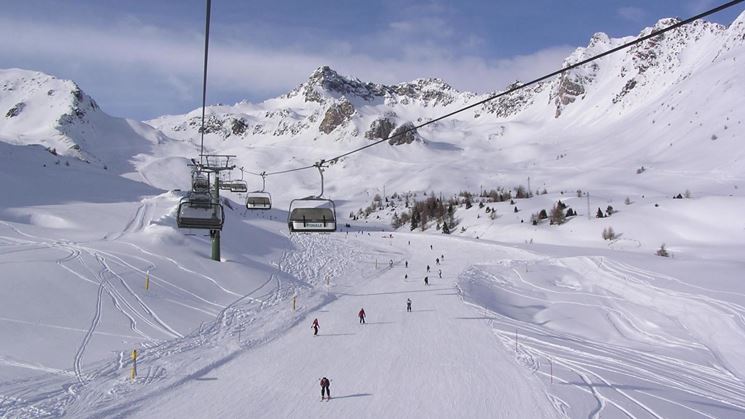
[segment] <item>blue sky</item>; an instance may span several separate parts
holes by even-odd
[[[454,1],[327,1],[289,0],[283,1],[213,0],[208,103],[234,103],[244,99],[258,101],[284,93],[304,81],[316,67],[327,64],[341,73],[372,82],[395,83],[422,77],[440,77],[459,89],[480,92],[498,90],[511,81],[533,78],[560,66],[563,58],[577,46],[585,46],[593,33],[602,31],[616,37],[636,34],[662,17],[686,17],[721,3],[725,0],[612,0]],[[140,119],[190,111],[200,105],[204,12],[204,0],[66,0],[5,1],[0,19],[0,68],[18,67],[42,71],[63,78],[73,79],[110,114]],[[745,7],[739,5],[710,19],[728,26]]]

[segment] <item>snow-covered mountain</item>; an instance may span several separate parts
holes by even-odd
[[[515,92],[425,128],[408,138],[391,140],[392,145],[408,147],[377,150],[349,158],[348,165],[378,165],[377,159],[400,161],[420,167],[423,176],[398,183],[405,176],[394,168],[385,168],[389,176],[375,179],[378,185],[391,180],[398,189],[441,189],[437,185],[446,185],[449,190],[464,189],[495,181],[495,176],[511,183],[530,175],[531,166],[552,166],[559,177],[569,168],[591,171],[601,167],[620,169],[609,177],[626,178],[642,165],[667,171],[725,171],[732,176],[745,175],[745,151],[738,140],[745,132],[740,111],[744,94],[742,60],[745,53],[745,14],[728,27],[702,20],[547,81]],[[423,79],[395,85],[374,84],[346,77],[325,66],[317,69],[306,81],[285,95],[256,104],[246,102],[209,107],[206,142],[211,149],[233,151],[245,165],[257,171],[281,169],[309,163],[387,136],[408,125],[421,123],[492,95],[458,91],[440,79]],[[147,122],[169,136],[193,143],[198,137],[200,109],[184,115],[164,116]],[[597,32],[586,47],[579,48],[564,61],[566,66],[624,43],[634,38],[612,38]],[[447,181],[453,177],[440,162],[455,160],[473,169],[459,184]],[[653,27],[644,29],[639,36],[674,23],[675,19],[662,19]],[[554,179],[545,182],[550,189],[576,187]],[[279,159],[267,150],[285,150]],[[702,153],[712,158],[701,159]]]
[[[745,40],[745,16],[740,16],[729,28],[714,23],[699,21],[567,73],[554,79],[485,104],[482,108],[459,115],[455,119],[466,122],[482,117],[491,121],[525,120],[528,115],[538,114],[542,119],[570,119],[575,123],[605,117],[616,119],[654,104],[658,99],[691,93],[692,89],[707,92],[708,86],[690,85],[685,82],[696,73],[718,66],[731,67],[734,73],[739,69],[733,64]],[[419,79],[412,82],[393,85],[376,84],[342,76],[327,66],[322,66],[310,75],[309,79],[285,95],[256,105],[244,102],[231,106],[214,106],[207,108],[210,116],[207,132],[223,139],[237,137],[256,141],[256,136],[293,137],[329,137],[335,141],[351,137],[375,139],[391,132],[389,128],[408,122],[421,122],[423,114],[439,115],[469,103],[483,99],[500,92],[482,94],[460,92],[440,79]],[[149,123],[168,133],[180,138],[195,138],[199,125],[199,110],[187,114],[157,118]],[[579,48],[565,60],[565,65],[572,64],[630,41],[634,37],[612,38],[603,33],[596,33],[587,47]],[[653,27],[644,29],[638,36],[642,36],[675,23],[677,19],[662,19]],[[719,98],[720,92],[713,91],[709,96]]]
[[[47,148],[51,153],[74,157],[122,173],[133,170],[129,160],[138,153],[151,153],[153,145],[164,140],[162,133],[143,123],[129,119],[123,119],[110,116],[101,110],[95,100],[88,95],[73,81],[59,79],[40,72],[17,69],[0,70],[0,141],[18,145],[38,144]]]

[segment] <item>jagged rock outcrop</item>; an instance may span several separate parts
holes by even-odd
[[[332,104],[327,110],[319,126],[319,131],[328,134],[330,133],[339,126],[346,122],[351,118],[355,111],[354,105],[344,99],[342,102],[336,104]]]
[[[422,139],[412,122],[406,122],[397,128],[390,134],[391,139],[387,142],[391,145],[397,145],[410,144],[415,141],[422,141]]]
[[[366,139],[373,140],[384,139],[388,137],[396,126],[395,117],[396,119],[396,114],[393,112],[389,112],[384,116],[375,120],[371,123],[370,128],[366,131],[364,135]]]
[[[231,133],[234,135],[238,136],[242,136],[246,131],[248,127],[248,124],[241,118],[234,118],[230,124]]]
[[[17,116],[22,112],[25,107],[25,103],[23,102],[19,102],[10,109],[7,112],[5,116],[8,118],[12,118]]]
[[[359,98],[368,102],[383,98],[387,104],[408,104],[415,100],[420,101],[423,106],[444,106],[452,103],[459,97],[467,98],[475,96],[471,93],[463,93],[459,92],[440,79],[434,78],[418,79],[408,83],[402,83],[395,85],[387,85],[365,82],[355,79],[346,78],[327,66],[322,66],[315,70],[306,82],[289,92],[284,98],[291,98],[301,94],[306,102],[326,103],[331,100],[343,97],[350,98]]]
[[[518,114],[534,103],[535,96],[543,91],[546,83],[539,83],[534,86],[524,89],[520,89],[508,94],[499,97],[482,105],[480,111],[474,114],[476,118],[480,117],[482,113],[492,114],[499,118],[506,118]],[[508,91],[518,87],[521,83],[517,81],[507,86],[504,91]],[[494,92],[488,96],[495,96]]]

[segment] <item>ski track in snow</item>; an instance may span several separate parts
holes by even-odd
[[[611,259],[586,257],[562,259],[534,257],[525,252],[514,259],[486,265],[466,265],[460,274],[458,292],[463,300],[484,314],[484,320],[508,350],[516,351],[516,359],[546,384],[546,396],[558,416],[654,418],[687,416],[716,417],[745,414],[745,385],[738,372],[731,370],[716,346],[689,335],[652,329],[638,313],[626,307],[632,291],[653,295],[660,303],[660,311],[695,304],[705,313],[732,318],[731,331],[745,339],[745,306],[713,297],[712,295],[744,296],[739,293],[711,290],[703,295],[704,288]],[[225,364],[246,351],[271,343],[310,312],[336,298],[355,297],[354,286],[387,272],[389,259],[398,267],[412,256],[411,251],[353,235],[342,240],[341,235],[303,234],[289,235],[294,248],[286,250],[273,265],[277,268],[264,283],[225,306],[207,300],[151,273],[154,282],[221,309],[213,321],[184,336],[164,322],[141,300],[111,264],[141,273],[158,266],[147,258],[131,264],[121,255],[74,243],[31,236],[12,227],[22,239],[0,235],[0,242],[19,251],[51,247],[66,252],[56,264],[82,280],[99,286],[93,317],[74,359],[72,372],[52,371],[35,383],[43,387],[73,374],[77,383],[68,383],[60,389],[35,395],[29,382],[22,383],[23,390],[0,395],[0,410],[16,416],[55,417],[63,415],[127,415],[145,406],[147,400],[170,391]],[[631,344],[621,345],[552,329],[550,323],[514,317],[470,301],[461,284],[470,281],[485,281],[497,287],[500,293],[552,307],[577,306],[599,313]],[[137,327],[136,319],[174,338],[167,341],[151,339],[144,343],[137,363],[141,373],[133,384],[123,377],[132,365],[125,352],[118,352],[116,359],[97,362],[83,371],[83,355],[100,319],[103,292],[110,296],[118,310],[130,319],[132,331],[146,337]],[[601,288],[535,280],[532,273],[546,267],[565,268]],[[153,253],[132,243],[122,242],[151,258],[163,259],[183,271],[219,284],[207,275],[187,268],[174,259]],[[262,322],[285,311],[293,296],[299,296],[297,311],[267,329]],[[656,353],[653,347],[669,347],[673,352]],[[333,297],[327,295],[326,282],[334,286]],[[585,394],[585,405],[577,405],[578,394]],[[200,350],[197,362],[188,354]],[[348,278],[345,283],[336,283],[341,276]],[[237,293],[219,287],[231,296]],[[97,270],[87,263],[95,260]],[[679,330],[689,331],[682,322]],[[412,276],[406,283],[419,281]],[[549,376],[549,362],[554,372]],[[516,347],[515,330],[519,335]]]
[[[518,333],[517,355],[522,363],[543,376],[548,377],[548,360],[553,363],[553,379],[587,393],[596,401],[596,407],[587,416],[599,417],[620,415],[630,417],[669,417],[670,413],[661,413],[649,404],[651,399],[657,407],[662,401],[680,414],[695,414],[704,417],[717,417],[729,409],[745,416],[745,382],[729,369],[718,352],[700,341],[649,332],[633,310],[624,310],[622,294],[597,294],[560,287],[551,287],[529,281],[530,274],[523,274],[518,267],[509,268],[510,279],[502,266],[502,274],[493,274],[476,266],[463,273],[463,280],[467,281],[475,279],[493,281],[504,293],[540,303],[582,305],[615,317],[616,321],[624,323],[633,334],[627,337],[633,340],[643,336],[645,341],[697,354],[702,360],[697,362],[687,359],[655,354],[653,346],[646,349],[633,349],[636,344],[620,346],[557,331],[537,322],[523,321],[478,305],[490,319],[490,324],[507,348],[515,349],[516,329]],[[742,306],[708,296],[664,288],[648,281],[659,280],[678,285],[688,285],[679,280],[608,259],[601,259],[596,265],[597,271],[584,273],[587,278],[604,274],[619,282],[654,295],[664,311],[666,298],[671,300],[684,311],[688,304],[703,304],[710,312],[733,318],[736,323],[731,332],[745,338],[744,310]],[[701,410],[701,406],[707,403],[719,408],[714,411]],[[575,297],[594,297],[595,303],[583,303],[587,299]],[[644,384],[662,392],[645,390]],[[698,406],[690,404],[689,398],[693,398]],[[562,263],[548,259],[547,264]],[[572,383],[572,376],[582,384]],[[621,413],[609,410],[609,405]],[[624,383],[630,383],[628,391]],[[536,269],[535,262],[530,270]],[[613,308],[611,301],[617,302]]]
[[[99,321],[104,291],[110,296],[116,307],[130,319],[132,330],[142,334],[137,328],[137,321],[130,313],[151,326],[167,332],[176,339],[159,343],[143,334],[151,343],[144,343],[137,366],[146,373],[138,376],[137,384],[151,384],[166,377],[170,368],[150,364],[206,345],[213,346],[218,339],[233,339],[248,325],[256,326],[252,313],[284,303],[294,295],[309,291],[308,283],[317,282],[319,278],[333,278],[347,268],[346,252],[340,247],[335,249],[341,255],[332,261],[320,256],[329,250],[305,238],[292,236],[297,245],[297,251],[285,251],[276,265],[279,271],[292,275],[297,274],[298,282],[288,287],[275,274],[271,274],[264,283],[243,296],[222,288],[227,293],[238,296],[231,305],[223,306],[205,299],[151,273],[152,282],[175,289],[221,309],[213,323],[186,336],[182,335],[163,322],[137,295],[110,265],[110,261],[129,269],[144,273],[145,269],[135,266],[109,251],[103,251],[66,241],[50,240],[24,233],[9,225],[19,235],[28,239],[0,238],[17,245],[65,249],[68,253],[56,263],[79,279],[98,285],[97,298],[91,324],[74,358],[73,369],[77,384],[65,386],[64,391],[56,391],[27,398],[21,397],[28,391],[20,391],[15,396],[2,394],[4,404],[0,404],[1,410],[15,414],[45,417],[68,413],[66,406],[92,397],[97,400],[94,404],[117,399],[133,390],[130,383],[121,381],[121,371],[131,367],[131,361],[125,359],[123,352],[119,352],[114,362],[103,361],[89,366],[86,372],[83,371],[83,355]],[[185,267],[171,258],[154,254],[132,243],[124,243],[149,256],[164,258],[181,270],[206,279],[219,286],[213,278]],[[113,386],[106,396],[94,396],[100,380],[110,381]],[[138,306],[133,306],[118,289],[112,285],[111,280],[116,280]],[[89,256],[94,259],[100,268],[96,273],[85,259]],[[241,346],[246,348],[267,341],[263,339],[244,342]],[[71,267],[69,263],[76,263],[87,273]],[[313,259],[320,261],[316,264],[308,264]],[[298,309],[298,314],[305,308],[302,304]],[[150,270],[156,265],[150,262]]]

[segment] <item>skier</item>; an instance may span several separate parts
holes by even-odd
[[[442,278],[442,271],[440,268],[438,271],[438,275],[441,280]]]
[[[443,263],[444,261],[444,254],[442,254],[440,258]]]
[[[436,258],[436,265],[440,265],[440,259],[438,258]]]
[[[330,400],[330,381],[328,378],[324,377],[320,379],[320,382],[322,399],[323,401],[325,397],[328,400]]]
[[[409,239],[408,243],[409,247],[411,245],[410,241]]]
[[[408,261],[405,261],[405,267],[408,268]]]
[[[393,267],[393,260],[391,259],[389,263],[389,268],[392,269]]]
[[[425,276],[424,281],[425,285],[429,285],[428,276]]]
[[[405,280],[409,279],[408,278],[408,274],[405,274]]]
[[[430,271],[430,266],[428,265],[427,264],[426,269],[427,273],[431,272]]]
[[[314,329],[314,336],[317,336],[319,328],[319,323],[317,317],[313,322],[311,328]]]
[[[431,250],[433,250],[433,245],[430,245]]]
[[[410,298],[407,298],[407,312],[411,312],[411,308],[412,302]]]
[[[365,320],[366,314],[363,307],[361,309],[358,314],[360,324],[365,324]]]

